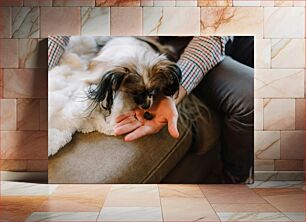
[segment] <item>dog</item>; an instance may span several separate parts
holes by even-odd
[[[114,135],[115,118],[119,115],[134,109],[137,107],[146,110],[150,108],[154,102],[165,96],[176,96],[178,92],[182,76],[180,69],[173,60],[173,52],[170,47],[159,44],[154,38],[134,37],[71,37],[68,45],[62,57],[61,63],[49,71],[48,92],[48,105],[49,109],[48,118],[49,129],[48,134],[48,157],[54,155],[64,146],[71,141],[72,137],[75,132],[89,133],[95,131],[108,135]]]

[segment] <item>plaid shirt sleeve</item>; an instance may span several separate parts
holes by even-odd
[[[224,59],[225,51],[225,45],[230,38],[231,37],[216,37],[201,36],[193,38],[181,56],[177,64],[180,68],[182,72],[182,82],[181,84],[187,92],[189,94],[199,83],[203,78],[205,74],[209,72],[212,68]]]
[[[64,52],[67,45],[68,45],[69,39],[71,37],[67,36],[52,36],[48,38],[48,69],[50,70],[59,63],[61,57]]]

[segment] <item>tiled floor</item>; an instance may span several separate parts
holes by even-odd
[[[305,188],[302,182],[257,182],[252,185],[160,185],[153,184],[149,185],[75,185],[67,184],[57,185],[37,184],[13,182],[1,182],[0,217],[0,221],[130,221],[160,221],[175,222],[182,221],[186,222],[197,221],[279,221],[305,221]]]

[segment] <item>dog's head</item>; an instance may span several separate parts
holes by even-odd
[[[182,76],[180,68],[176,64],[161,56],[156,62],[150,62],[150,66],[146,66],[141,69],[135,64],[128,63],[128,65],[117,66],[109,70],[104,74],[97,86],[89,91],[89,98],[95,102],[101,104],[104,109],[110,111],[112,106],[115,94],[118,90],[124,92],[131,96],[136,104],[143,109],[147,109],[151,107],[154,100],[166,96],[173,96],[178,92]]]

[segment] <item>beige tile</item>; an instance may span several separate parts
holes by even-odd
[[[13,7],[12,10],[12,37],[15,38],[38,38],[39,36],[39,28],[40,12],[38,7]]]
[[[302,160],[275,160],[275,170],[278,171],[303,171],[304,169],[304,161]]]
[[[3,97],[3,69],[0,69],[0,99],[4,98]]]
[[[11,36],[11,8],[9,7],[0,7],[0,38],[10,38]]]
[[[231,6],[233,5],[233,1],[231,0],[198,0],[198,6],[206,6],[204,7],[211,6],[215,6],[224,7]]]
[[[304,71],[304,98],[306,98],[306,68]]]
[[[143,35],[182,35],[186,36],[191,35],[200,35],[200,24],[199,20],[200,16],[200,8],[194,7],[144,7],[143,10]],[[188,16],[192,14],[194,16]]]
[[[296,99],[295,102],[295,129],[297,130],[301,130],[305,129],[305,99]]]
[[[298,7],[266,7],[264,10],[264,37],[267,38],[303,38],[305,29],[305,9]]]
[[[106,207],[156,207],[160,206],[160,201],[159,196],[158,189],[157,185],[113,185],[109,193],[106,198],[104,205]]]
[[[255,77],[255,93],[257,98],[304,98],[304,82],[303,84],[304,76],[304,69],[257,69]]]
[[[95,6],[95,0],[53,0],[53,6]]]
[[[274,0],[274,6],[276,7],[289,6],[287,7],[293,6],[293,0]]]
[[[279,211],[270,204],[266,203],[262,203],[260,204],[212,204],[212,206],[216,212],[276,212]]]
[[[0,122],[1,130],[16,130],[16,100],[14,99],[0,99],[1,120]]]
[[[39,125],[40,130],[48,130],[48,102],[45,98],[44,100],[40,100],[40,104]]]
[[[259,7],[261,2],[260,0],[233,0],[233,6],[235,7],[244,6],[248,7],[255,6]]]
[[[0,68],[18,68],[18,40],[12,39],[0,39]]]
[[[111,10],[111,35],[137,35],[142,35],[142,8],[140,7],[112,7]]]
[[[84,35],[95,35],[97,36],[110,35],[110,8],[108,7],[82,7],[81,10],[81,34]]]
[[[47,41],[46,39],[42,40],[36,39],[20,39],[19,42],[19,67],[22,68],[47,68]]]
[[[4,97],[7,98],[47,98],[47,70],[43,69],[8,69],[4,71]]]
[[[305,145],[304,141],[305,137],[305,132],[303,131],[282,131],[281,134],[281,159],[304,159],[304,151]]]
[[[27,171],[32,172],[44,172],[48,171],[48,160],[27,160]]]
[[[47,159],[47,132],[25,131],[1,131],[1,157],[7,159]]]
[[[39,118],[40,110],[40,100],[36,99],[18,99],[17,102],[17,130],[39,130],[39,122],[40,116]]]
[[[255,139],[254,143],[255,143],[254,149],[255,155],[255,159],[280,159],[280,132],[278,131],[256,131],[255,134]]]
[[[274,0],[261,0],[261,6],[268,7],[268,6],[272,6],[273,8],[274,4]]]
[[[296,7],[305,7],[306,6],[306,2],[303,0],[293,0],[293,5]]]
[[[263,99],[255,99],[254,106],[254,114],[255,112],[254,116],[255,122],[254,120],[255,127],[254,125],[256,131],[257,130],[263,130]]]
[[[245,185],[230,185],[226,184],[228,185],[199,185],[204,195],[208,200],[211,204],[233,204],[237,203],[241,204],[243,203],[247,204],[256,203],[266,203],[262,198],[251,189],[249,188]]]
[[[216,221],[220,221],[219,220],[213,209],[205,198],[186,198],[171,197],[167,198],[161,198],[161,203],[164,221]]]
[[[52,6],[52,0],[23,0],[24,4],[24,6]]]
[[[270,68],[271,66],[271,40],[269,39],[256,39],[255,42],[255,51],[256,49],[255,56],[255,68]]]
[[[0,3],[0,7],[15,6],[22,6],[23,2],[23,0],[1,0]]]
[[[218,218],[219,217],[221,221],[230,221],[234,222],[241,221],[279,221],[288,222],[291,220],[290,219],[280,212],[221,212],[219,213],[218,214]]]
[[[42,7],[41,10],[41,37],[46,37],[54,35],[79,35],[80,33],[80,8],[76,7]]]
[[[175,2],[176,6],[183,7],[196,7],[197,5],[197,0],[176,0]]]
[[[258,38],[261,38],[263,35],[263,8],[259,7],[201,7],[201,35],[231,35],[234,33],[237,35],[254,35]]]
[[[294,129],[295,127],[295,100],[293,99],[264,99],[264,130],[285,130]]]
[[[0,160],[0,169],[3,171],[12,171],[16,172],[23,171],[23,172],[27,170],[27,160],[18,160],[2,159],[4,160]]]
[[[255,158],[254,163],[254,170],[257,171],[274,171],[274,160],[256,160]]]
[[[153,0],[141,0],[141,4],[140,2],[141,6],[153,6]]]
[[[272,68],[304,68],[305,66],[305,40],[303,39],[272,39]],[[294,60],[293,58],[292,56],[294,56]]]
[[[96,0],[96,6],[122,6],[127,7],[136,6],[140,6],[140,0]]]
[[[175,0],[153,0],[153,3],[154,7],[162,7],[173,6],[171,7],[175,6]]]
[[[159,190],[159,194],[161,198],[179,197],[182,198],[204,198],[203,194],[198,186],[199,185],[184,184],[186,185],[168,184],[160,184],[159,186],[158,184]]]

